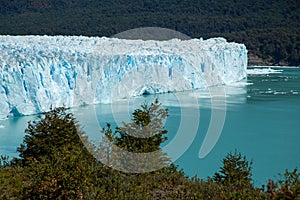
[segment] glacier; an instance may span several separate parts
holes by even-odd
[[[144,94],[163,93],[197,89],[222,84],[230,84],[246,78],[247,60],[247,50],[244,44],[230,43],[223,38],[199,39],[182,40],[174,39],[166,41],[142,40],[130,40],[102,37],[68,36],[0,36],[0,119],[6,118],[10,116],[27,115],[48,111],[52,107],[64,106],[69,108],[87,104],[108,103],[116,100]]]

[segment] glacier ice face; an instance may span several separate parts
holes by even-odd
[[[52,107],[62,106],[71,107],[87,104],[106,103],[119,99],[137,95],[180,91],[201,88],[221,84],[229,84],[240,80],[246,77],[247,59],[247,50],[243,44],[229,43],[223,38],[202,39],[158,41],[124,40],[125,39],[73,36],[0,36],[0,119],[13,115],[27,115],[47,111]]]

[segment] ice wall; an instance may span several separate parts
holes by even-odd
[[[0,118],[15,115],[27,115],[47,111],[51,107],[61,106],[72,107],[85,104],[106,103],[122,98],[144,94],[171,92],[201,88],[221,84],[226,84],[238,81],[246,77],[247,57],[247,50],[243,44],[229,43],[223,38],[215,38],[207,40],[195,39],[182,41],[177,39],[166,41],[149,41],[108,38],[74,36],[70,37],[62,36],[0,36]]]

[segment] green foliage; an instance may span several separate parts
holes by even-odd
[[[272,199],[300,199],[300,172],[296,169],[295,169],[291,172],[287,170],[286,171],[281,177],[278,181],[275,182],[271,180],[269,180],[267,188],[267,193],[269,193]]]
[[[139,153],[143,152],[143,153],[156,151],[160,149],[160,145],[167,140],[166,133],[167,135],[167,130],[164,130],[163,123],[168,114],[167,109],[160,108],[161,106],[157,99],[154,103],[153,102],[149,108],[147,104],[142,104],[140,109],[136,109],[133,113],[133,117],[132,122],[128,123],[123,123],[123,127],[117,127],[112,140],[114,140],[116,145],[117,145],[123,149],[133,152]]]
[[[105,140],[100,146],[98,158],[106,163],[110,163],[107,165],[111,165],[120,170],[141,173],[156,170],[166,166],[169,161],[165,153],[162,152],[160,145],[167,140],[166,136],[167,132],[164,128],[163,124],[168,114],[167,110],[162,108],[157,99],[149,106],[146,104],[141,105],[141,108],[135,110],[133,113],[132,122],[128,123],[123,122],[123,127],[117,127],[113,132],[109,123],[107,124],[107,128],[102,130],[108,141]]]
[[[219,172],[215,173],[213,179],[209,179],[209,182],[214,182],[219,186],[214,190],[218,191],[216,195],[220,195],[220,199],[264,199],[268,196],[259,189],[254,187],[252,183],[252,177],[251,179],[252,174],[251,169],[252,171],[252,162],[247,161],[246,157],[243,157],[240,152],[239,154],[236,150],[234,153],[228,153],[223,160],[223,166],[221,167]]]
[[[3,167],[8,166],[10,163],[9,158],[10,157],[6,156],[1,155],[0,158],[0,166]]]
[[[23,168],[12,166],[8,166],[4,167],[0,167],[0,191],[1,191],[0,195],[0,199],[2,200],[21,199],[22,199],[23,189],[24,191],[24,186],[26,183],[24,177],[27,176],[27,172]]]
[[[85,137],[83,132],[80,130],[76,120],[71,113],[66,113],[66,109],[62,107],[52,110],[43,117],[41,117],[39,121],[29,122],[28,127],[25,131],[26,134],[23,142],[17,150],[20,154],[19,155],[24,164],[26,164],[28,160],[34,160],[38,162],[41,159],[45,157],[50,158],[54,153],[52,152],[62,152],[67,149],[71,151],[74,147],[78,146],[83,149],[83,142],[87,142],[87,138]],[[88,152],[85,153],[88,154]]]
[[[65,149],[65,152],[61,153],[53,153],[51,163],[47,157],[43,158],[37,163],[33,160],[26,168],[27,175],[24,179],[28,181],[23,190],[23,197],[27,198],[46,199],[79,199],[79,197],[83,197],[90,192],[94,192],[91,187],[93,180],[93,163],[87,160],[83,155],[81,149],[74,150]],[[32,177],[36,177],[33,180]]]
[[[23,174],[22,181],[25,182],[19,194],[24,198],[43,199],[76,199],[79,197],[83,197],[94,190],[90,187],[93,181],[93,172],[103,167],[99,164],[95,164],[96,161],[83,145],[83,142],[87,142],[87,139],[79,128],[77,122],[71,113],[67,113],[65,108],[56,108],[45,114],[39,121],[29,122],[28,127],[25,131],[26,133],[23,144],[17,149],[20,154],[20,163],[17,158],[13,162],[12,170],[20,166],[24,170]]]
[[[246,187],[252,186],[252,177],[251,179],[252,174],[251,169],[252,171],[252,162],[247,161],[246,157],[242,157],[241,153],[238,153],[236,150],[235,153],[229,153],[223,160],[223,165],[220,169],[220,172],[215,173],[214,178],[213,176],[214,181],[230,187],[235,190],[238,190],[243,188]]]

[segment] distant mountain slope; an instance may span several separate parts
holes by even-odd
[[[173,29],[193,37],[201,37],[206,38],[216,36],[221,36],[226,37],[229,41],[244,42],[249,50],[250,64],[265,64],[300,65],[300,0],[242,0],[244,1],[233,0],[142,0],[131,1],[127,0],[16,0],[0,0],[0,34],[19,35],[37,34],[42,35],[87,35],[110,36],[129,29],[141,27],[151,27],[155,26]]]

